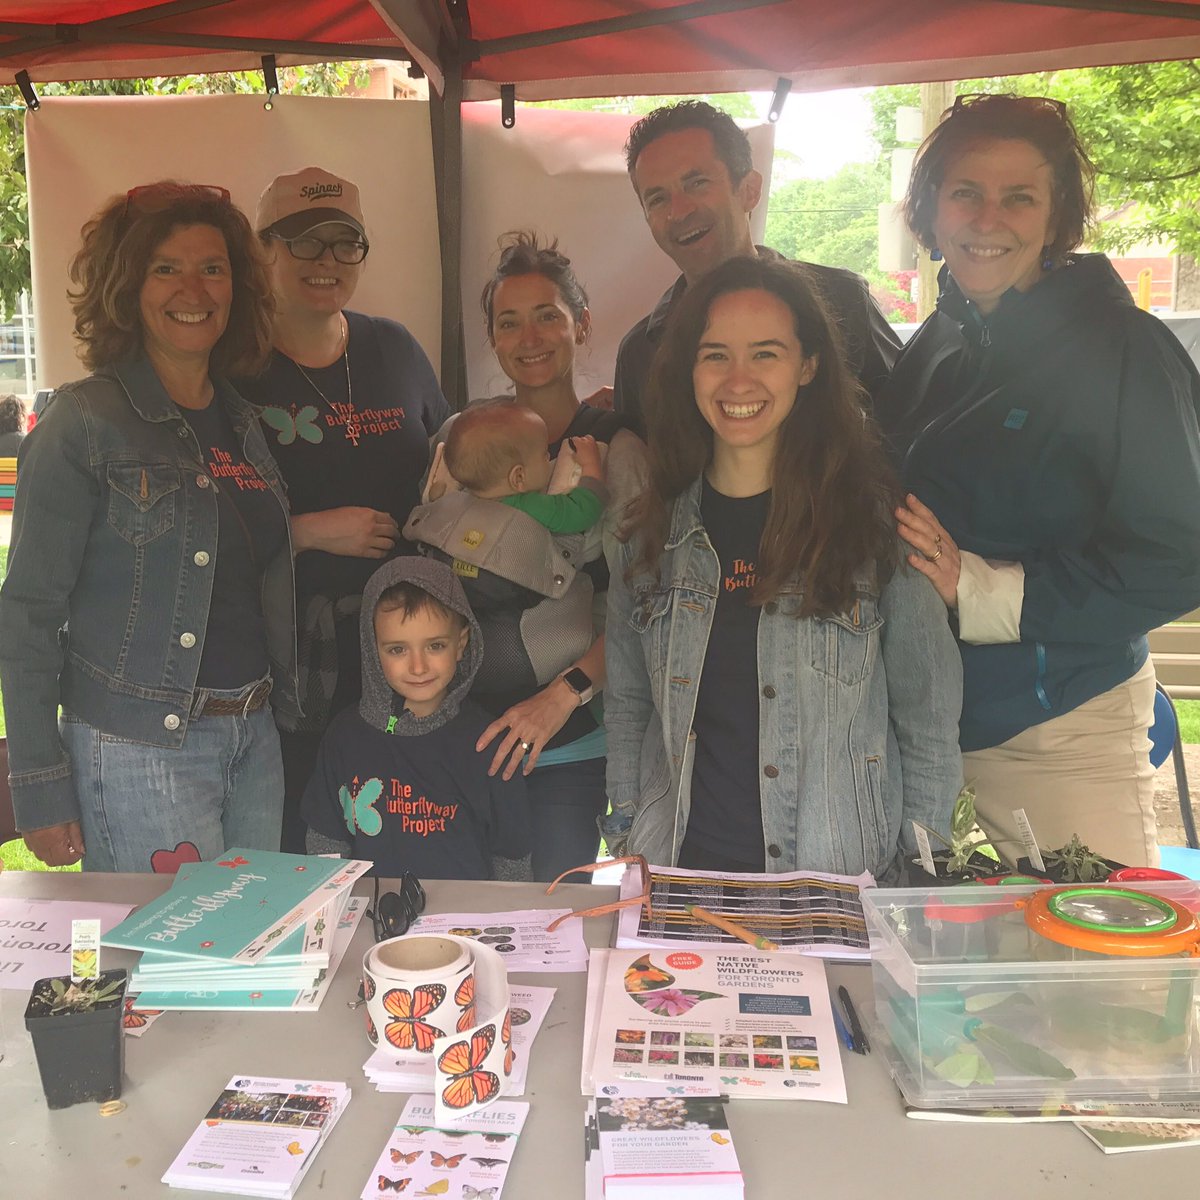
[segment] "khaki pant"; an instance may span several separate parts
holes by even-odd
[[[1158,858],[1148,731],[1153,719],[1155,675],[1150,659],[1134,677],[1070,712],[1024,731],[999,746],[963,754],[964,779],[975,788],[978,824],[996,841],[995,850],[1011,865],[1024,853],[1011,810],[1024,808],[1040,848],[1059,848],[1075,834],[1097,854],[1133,866],[1157,866]]]

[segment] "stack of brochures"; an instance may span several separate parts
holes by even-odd
[[[103,944],[144,951],[131,979],[131,990],[138,992],[137,1008],[282,1009],[316,1007],[351,938],[364,905],[350,898],[351,885],[372,863],[233,848],[217,861],[190,865],[179,873],[170,889],[103,936]]]
[[[413,1094],[405,1106],[362,1191],[361,1200],[371,1200],[394,1193],[416,1196],[448,1197],[452,1200],[499,1200],[529,1108],[528,1102],[500,1101],[458,1119],[452,1128],[438,1128],[434,1119],[434,1096]]]
[[[676,1197],[702,1195],[708,1200],[743,1200],[744,1182],[726,1117],[724,1103],[720,1097],[677,1096],[648,1088],[644,1094],[627,1094],[617,1097],[597,1097],[588,1107],[585,1135],[585,1200],[672,1200]]]
[[[289,1200],[348,1103],[351,1091],[345,1083],[234,1076],[217,1098],[161,1180],[173,1187]]]

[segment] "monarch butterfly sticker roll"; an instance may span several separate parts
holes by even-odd
[[[403,1050],[415,1049],[422,1053],[431,1053],[435,1039],[445,1036],[443,1031],[423,1019],[439,1008],[446,997],[446,987],[441,984],[422,984],[411,990],[400,988],[389,990],[383,998],[383,1007],[392,1018],[385,1027],[384,1034],[389,1043]]]

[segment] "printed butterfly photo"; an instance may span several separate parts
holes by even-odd
[[[473,972],[463,977],[455,991],[454,1002],[462,1010],[456,1024],[456,1032],[463,1033],[475,1025],[475,978]]]
[[[451,1044],[439,1057],[437,1067],[438,1073],[450,1077],[450,1081],[442,1090],[442,1101],[451,1108],[462,1109],[494,1099],[500,1093],[500,1079],[494,1072],[483,1069],[483,1065],[494,1045],[496,1032],[494,1024],[488,1024],[476,1031],[468,1041],[461,1041]]]
[[[430,1184],[428,1188],[415,1193],[416,1196],[432,1196],[445,1195],[448,1193],[450,1184],[449,1178],[444,1177],[437,1180]]]
[[[430,1150],[431,1165],[435,1168],[457,1169],[466,1157],[465,1152],[450,1156],[445,1156],[434,1150]]]
[[[686,1014],[700,1001],[721,997],[720,993],[673,987],[676,977],[654,965],[648,953],[633,961],[627,968],[624,975],[625,990],[632,1000],[654,1015],[673,1017]]]
[[[493,1169],[499,1166],[506,1164],[509,1160],[500,1158],[472,1156],[470,1160],[485,1169]]]
[[[516,1056],[515,1052],[512,1047],[512,1029],[511,1009],[505,1015],[501,1032],[501,1038],[505,1051],[503,1070],[506,1077],[511,1075]]]
[[[397,1149],[393,1148],[389,1150],[392,1164],[398,1164],[402,1162],[407,1165],[413,1164],[422,1154],[421,1150],[405,1153]]]
[[[462,1184],[462,1200],[494,1200],[499,1191],[498,1185],[478,1188],[468,1184]]]
[[[352,835],[357,829],[367,836],[377,836],[382,828],[382,818],[374,806],[383,794],[383,781],[377,778],[365,780],[354,794],[344,785],[339,788],[339,796],[347,828]]]
[[[415,1049],[421,1053],[431,1053],[435,1039],[445,1036],[443,1031],[424,1020],[442,1004],[446,995],[446,987],[441,984],[421,984],[411,991],[400,988],[391,990],[384,994],[383,1007],[394,1019],[385,1026],[384,1034],[389,1043],[403,1050]]]
[[[122,1028],[127,1029],[139,1029],[148,1025],[152,1019],[160,1015],[165,1010],[134,1010],[132,1006],[135,1002],[136,997],[126,997],[124,1004],[124,1011],[122,1019]]]
[[[377,1178],[377,1189],[381,1194],[390,1191],[398,1193],[405,1191],[412,1181],[411,1177],[395,1180],[390,1179],[380,1174]]]
[[[278,444],[286,446],[296,442],[297,436],[311,444],[319,444],[323,439],[323,432],[317,423],[318,409],[312,405],[305,405],[297,410],[294,405],[290,410],[272,406],[262,409],[260,415],[262,421],[277,433]]]

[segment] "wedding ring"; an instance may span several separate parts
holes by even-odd
[[[933,554],[929,557],[929,561],[936,562],[942,555],[942,550],[940,546],[938,546]]]

